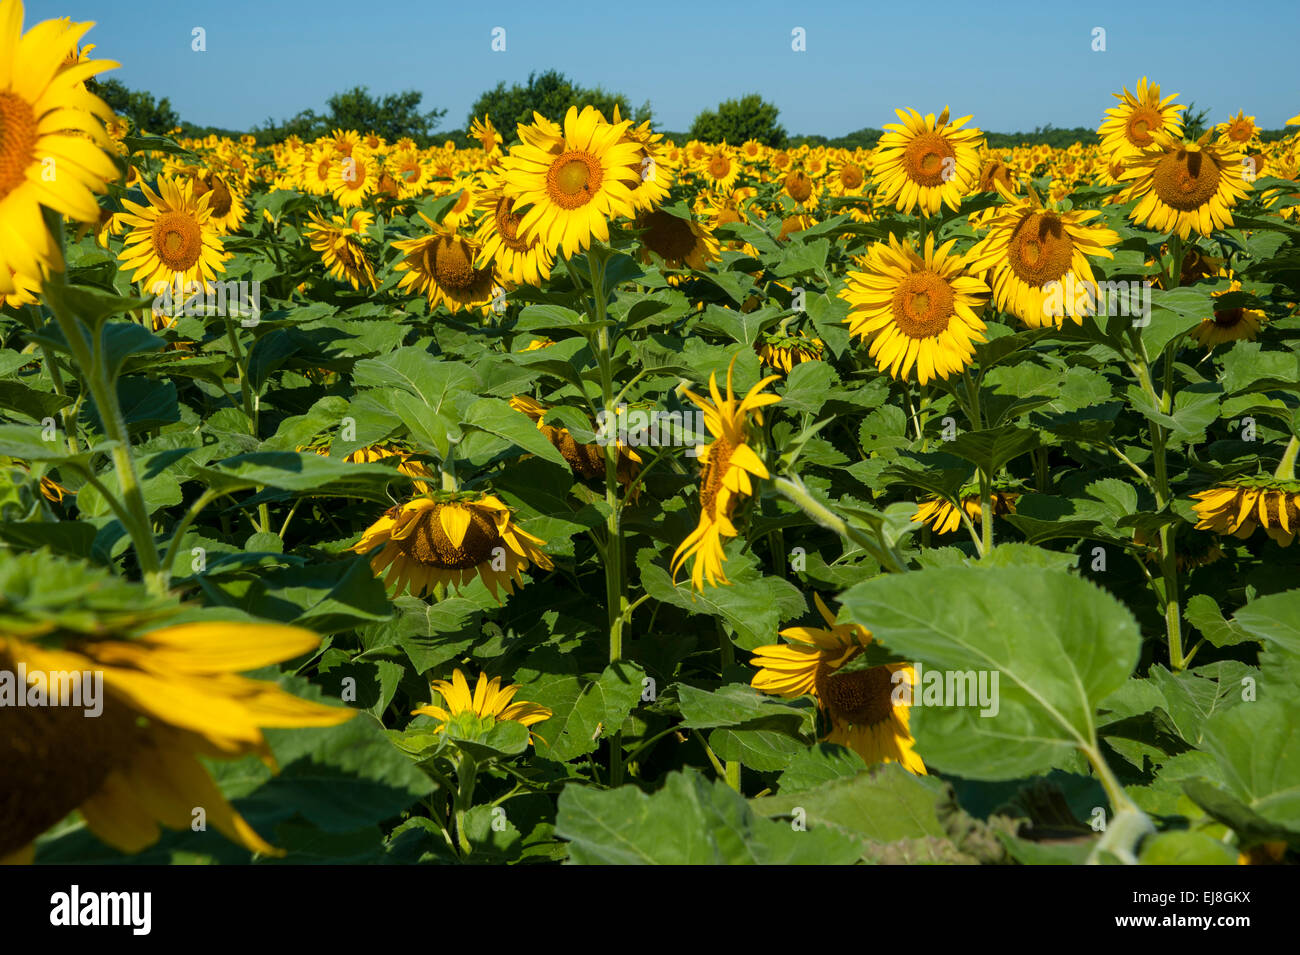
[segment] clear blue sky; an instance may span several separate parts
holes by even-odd
[[[426,105],[448,109],[442,129],[459,128],[477,95],[499,81],[524,81],[530,71],[557,68],[578,82],[625,92],[634,105],[649,99],[660,128],[685,131],[700,109],[753,90],[777,104],[788,132],[833,135],[892,121],[896,105],[936,112],[949,103],[955,116],[974,114],[974,125],[998,132],[1098,124],[1114,93],[1144,75],[1212,112],[1215,122],[1242,107],[1267,129],[1300,112],[1300,1],[1256,0],[1239,5],[1203,0],[1131,0],[1082,3],[910,0],[879,2],[723,3],[634,0],[594,3],[583,0],[457,0],[28,0],[26,23],[64,14],[97,23],[89,35],[99,54],[123,64],[112,74],[128,86],[167,96],[183,118],[193,123],[239,129],[311,108],[321,111],[329,94],[360,84],[377,94],[418,88]],[[207,52],[191,51],[193,27],[205,28]],[[492,28],[506,29],[506,52],[491,51]],[[791,50],[793,28],[806,30],[806,53]],[[1093,28],[1106,29],[1106,52],[1092,52]]]

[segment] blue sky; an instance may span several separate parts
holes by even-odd
[[[1201,0],[1071,3],[1053,11],[1050,2],[908,2],[706,3],[671,0],[442,2],[422,0],[28,0],[26,22],[62,15],[97,22],[89,37],[99,55],[123,64],[111,74],[129,86],[165,95],[188,122],[240,129],[310,107],[320,111],[330,93],[361,84],[378,94],[418,88],[426,105],[447,108],[443,129],[460,127],[477,94],[501,81],[524,81],[531,70],[559,69],[580,83],[623,91],[635,105],[649,99],[659,127],[684,131],[699,110],[753,90],[777,104],[788,132],[835,135],[892,121],[897,105],[935,113],[946,104],[984,129],[1008,132],[1044,125],[1096,127],[1117,91],[1146,74],[1169,92],[1211,109],[1216,122],[1242,107],[1267,129],[1300,112],[1296,37],[1300,36],[1300,4],[1293,0],[1256,0],[1239,7]],[[191,50],[193,27],[206,29],[206,53]],[[806,52],[792,51],[792,29],[805,30]],[[491,49],[494,27],[505,28],[506,51]],[[1105,29],[1105,52],[1093,52],[1093,30]]]

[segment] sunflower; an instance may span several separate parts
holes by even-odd
[[[914,751],[909,726],[909,704],[895,701],[895,673],[901,671],[909,687],[915,682],[914,671],[910,664],[889,664],[845,672],[836,672],[864,651],[872,641],[871,633],[858,624],[837,624],[819,594],[813,599],[828,627],[796,627],[779,631],[790,642],[757,647],[751,663],[760,669],[751,682],[755,690],[787,698],[813,694],[821,714],[830,721],[824,740],[852,748],[869,764],[895,761],[914,774],[926,775],[924,763]]]
[[[434,491],[392,508],[365,531],[353,550],[362,554],[381,547],[371,560],[371,567],[398,596],[408,588],[413,596],[422,596],[438,585],[465,586],[478,576],[499,602],[498,588],[503,586],[507,595],[513,593],[512,579],[522,585],[522,573],[534,564],[544,570],[554,569],[551,561],[540,548],[546,543],[515,526],[511,510],[494,495]]]
[[[458,668],[453,671],[452,680],[436,680],[431,682],[431,690],[441,698],[442,705],[430,704],[413,710],[412,715],[427,715],[441,722],[434,732],[443,732],[448,724],[467,722],[466,716],[475,723],[483,720],[489,728],[499,722],[517,722],[530,729],[529,742],[533,740],[531,727],[550,718],[553,714],[549,708],[537,703],[513,699],[520,688],[518,684],[501,687],[501,677],[493,677],[490,681],[484,673],[479,674],[474,690],[471,692],[465,674]],[[473,730],[479,728],[471,724],[467,729]]]
[[[949,112],[946,106],[937,119],[932,113],[923,117],[915,110],[895,110],[903,124],[887,124],[876,153],[873,170],[883,202],[906,214],[918,207],[923,215],[935,215],[943,204],[956,211],[961,199],[975,189],[980,171],[980,147],[984,134],[976,128],[961,129],[971,116],[949,122]]]
[[[725,145],[716,147],[699,161],[698,171],[703,178],[707,188],[719,193],[725,194],[732,191],[740,172],[740,165],[733,157],[730,150]]]
[[[933,495],[917,506],[917,513],[911,518],[912,522],[929,524],[937,534],[948,534],[960,527],[962,510],[973,522],[982,523],[982,503],[978,491],[969,488],[962,490],[960,510],[952,502],[940,495]],[[1020,494],[1016,492],[993,490],[991,494],[991,508],[994,518],[1015,512],[1015,503]]]
[[[334,151],[331,147],[319,147],[304,155],[299,177],[305,190],[312,195],[329,195],[331,191],[331,175],[337,162]]]
[[[571,106],[566,114],[559,154],[529,142],[521,130],[522,143],[512,148],[503,165],[505,193],[516,201],[516,207],[528,206],[519,225],[523,238],[536,237],[550,254],[562,248],[567,257],[586,249],[594,239],[609,241],[608,218],[633,215],[632,186],[640,177],[635,168],[639,161],[641,145],[623,138],[629,123],[610,124],[603,121],[598,111],[588,105],[580,112]]]
[[[1182,137],[1182,123],[1178,113],[1186,108],[1184,104],[1174,104],[1177,93],[1161,99],[1159,84],[1149,83],[1145,76],[1136,84],[1134,94],[1125,87],[1122,94],[1111,94],[1121,101],[1119,105],[1105,111],[1107,117],[1098,129],[1102,152],[1114,159],[1121,160],[1141,153],[1154,145],[1158,136]]]
[[[389,173],[398,187],[398,198],[408,199],[420,196],[425,192],[429,181],[429,171],[418,150],[411,148],[399,150],[389,154],[385,160],[385,171]]]
[[[1126,176],[1134,180],[1120,195],[1120,201],[1140,200],[1130,213],[1130,218],[1156,231],[1176,233],[1185,240],[1193,230],[1206,237],[1216,230],[1233,224],[1231,209],[1252,186],[1242,175],[1241,156],[1235,146],[1223,142],[1211,143],[1208,130],[1197,142],[1183,141],[1157,135],[1155,146],[1128,160]]]
[[[421,217],[436,231],[427,236],[394,242],[394,247],[405,254],[395,265],[396,271],[405,273],[398,286],[426,296],[431,309],[442,303],[454,314],[462,309],[480,308],[486,311],[493,299],[493,275],[491,267],[481,268],[474,266],[480,252],[473,242],[457,234],[454,230],[435,224],[421,213]]]
[[[1260,131],[1255,122],[1255,116],[1245,116],[1243,111],[1239,110],[1238,114],[1224,123],[1219,124],[1214,128],[1221,138],[1241,149],[1260,145]]]
[[[863,272],[848,272],[846,288],[839,295],[852,305],[847,319],[852,334],[871,341],[869,352],[879,369],[896,378],[909,376],[915,365],[920,384],[963,370],[973,359],[975,341],[984,341],[985,326],[978,316],[990,292],[982,280],[965,274],[963,257],[950,254],[956,239],[935,250],[933,233],[927,235],[922,255],[917,253],[909,240],[901,242],[891,234],[888,244],[877,242],[867,252]]]
[[[788,375],[795,365],[805,362],[822,360],[825,346],[820,338],[809,338],[803,335],[789,335],[782,333],[760,335],[755,342],[754,347],[762,362],[777,371],[781,371]]]
[[[41,673],[48,687],[59,673],[94,671],[103,674],[103,710],[96,718],[69,706],[0,707],[0,758],[6,770],[0,778],[0,858],[17,856],[30,861],[32,840],[76,808],[97,838],[123,852],[136,853],[158,841],[159,825],[188,831],[194,806],[202,806],[215,829],[251,851],[282,856],[235,812],[198,758],[230,760],[254,754],[275,767],[262,727],[327,727],[350,719],[356,712],[346,707],[328,707],[302,700],[266,682],[244,678],[236,674],[303,655],[319,646],[320,636],[297,627],[224,621],[164,626],[135,639],[93,639],[64,633],[57,648],[12,635],[0,635],[0,672],[25,667],[29,680]]]
[[[1018,198],[999,181],[995,185],[1006,204],[992,217],[989,233],[966,254],[969,271],[986,276],[996,306],[1015,315],[1031,327],[1061,326],[1067,314],[1076,324],[1082,324],[1082,315],[1094,313],[1097,307],[1096,282],[1087,256],[1114,258],[1108,247],[1119,243],[1119,234],[1103,226],[1090,226],[1085,223],[1101,214],[1096,210],[1061,211],[1053,204],[1045,206],[1031,188],[1026,196]],[[1084,289],[1083,303],[1073,290]]]
[[[641,260],[648,264],[651,260],[650,252],[658,255],[669,269],[689,268],[699,271],[707,271],[708,264],[719,259],[719,243],[705,224],[691,219],[683,218],[668,212],[660,210],[641,214],[633,222],[641,242]]]
[[[1189,336],[1208,349],[1227,342],[1241,340],[1254,341],[1267,317],[1262,310],[1239,306],[1215,311],[1212,317],[1204,319],[1189,331]],[[1212,293],[1213,298],[1241,291],[1241,282],[1233,277],[1227,290]]]
[[[335,216],[327,222],[313,211],[308,214],[311,222],[303,231],[312,249],[320,254],[329,274],[338,281],[348,281],[354,289],[360,290],[363,284],[372,289],[378,288],[373,266],[361,245],[361,230],[353,228],[349,221],[340,216]]]
[[[525,240],[520,234],[522,215],[515,212],[515,201],[506,195],[500,178],[490,173],[484,173],[482,188],[477,195],[478,211],[482,214],[475,237],[480,249],[476,264],[482,269],[494,264],[498,274],[509,283],[539,286],[550,276],[554,260],[535,236]]]
[[[500,146],[504,143],[504,139],[494,126],[490,118],[490,114],[485,114],[482,120],[473,118],[469,132],[469,137],[478,141],[484,153],[490,156],[495,153],[499,154]]]
[[[801,208],[814,208],[817,203],[818,186],[803,168],[797,168],[788,173],[783,179],[783,192],[791,198]]]
[[[604,445],[597,443],[578,443],[568,429],[545,424],[544,419],[547,408],[528,396],[515,396],[510,399],[510,406],[533,420],[542,434],[561,454],[577,476],[589,480],[606,477],[606,454]],[[638,453],[620,443],[615,443],[618,451],[617,476],[619,483],[626,487],[635,479],[642,459]]]
[[[107,153],[113,146],[100,120],[109,121],[115,114],[102,100],[86,91],[84,80],[119,65],[111,60],[79,62],[78,40],[94,25],[47,19],[22,34],[23,6],[19,0],[0,0],[0,296],[14,295],[18,290],[17,275],[30,283],[40,280],[45,272],[62,269],[58,245],[46,228],[40,206],[45,206],[77,222],[95,224],[101,213],[95,196],[118,178],[117,169]]]
[[[192,172],[193,193],[196,198],[207,195],[211,223],[221,234],[227,234],[237,231],[246,219],[248,212],[242,192],[236,187],[232,187],[225,179],[210,170],[200,169]]]
[[[328,190],[339,205],[344,209],[363,205],[366,199],[374,193],[379,183],[381,164],[369,150],[357,143],[347,155],[335,156],[329,166],[328,179]]]
[[[762,423],[761,408],[779,402],[780,395],[758,393],[780,377],[773,375],[761,380],[738,402],[732,390],[733,358],[728,368],[725,399],[717,388],[716,373],[710,375],[711,402],[686,389],[685,394],[703,411],[706,425],[715,440],[700,450],[698,457],[702,466],[700,490],[701,515],[697,527],[676,549],[670,564],[674,579],[684,563],[693,558],[692,583],[695,590],[702,590],[705,578],[712,585],[729,584],[721,566],[726,559],[723,550],[724,539],[738,536],[730,518],[737,502],[753,493],[751,476],[766,480],[770,476],[761,459],[748,444],[748,429],[751,412],[758,423]]]
[[[1288,547],[1300,530],[1300,481],[1271,478],[1242,478],[1190,495],[1197,502],[1192,506],[1199,519],[1194,528],[1246,539],[1260,526],[1279,546]]]
[[[206,291],[218,272],[224,272],[224,261],[231,256],[223,251],[220,233],[212,222],[207,196],[195,197],[192,183],[189,179],[175,180],[163,178],[159,180],[157,194],[144,183],[141,187],[148,204],[143,206],[127,199],[122,200],[124,211],[116,217],[122,226],[131,227],[118,258],[124,269],[134,270],[133,280],[148,292],[159,283],[181,288],[192,283],[200,283]]]
[[[654,133],[648,120],[638,125],[628,125],[623,141],[633,143],[638,147],[637,157],[631,168],[637,175],[632,190],[631,204],[635,213],[647,212],[658,207],[667,199],[675,177],[675,165],[670,159],[662,144],[662,134]],[[619,107],[615,103],[613,121],[616,126],[621,122]]]

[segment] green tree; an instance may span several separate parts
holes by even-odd
[[[446,113],[446,109],[433,109],[426,112],[420,112],[422,94],[415,90],[385,95],[381,100],[371,96],[365,86],[358,86],[330,97],[327,103],[329,110],[325,124],[332,128],[355,129],[361,132],[373,131],[391,142],[404,137],[409,137],[421,143],[426,142],[438,128],[438,123]]]
[[[578,86],[558,71],[549,70],[540,74],[531,73],[525,86],[516,83],[507,88],[504,82],[481,94],[474,103],[466,122],[467,129],[474,119],[489,115],[497,129],[504,130],[508,141],[516,124],[531,122],[535,111],[554,121],[562,120],[570,106],[583,107],[589,105],[598,109],[609,119],[616,105],[624,119],[633,119],[639,123],[653,118],[649,101],[634,110],[624,94],[607,91],[601,87],[587,88]]]
[[[776,147],[784,146],[787,138],[785,129],[777,122],[779,111],[776,106],[763,100],[756,92],[738,99],[727,100],[719,104],[716,110],[707,110],[700,113],[693,122],[690,132],[692,138],[713,142],[725,142],[734,145],[753,139],[767,146]]]
[[[142,91],[133,91],[115,78],[102,81],[87,80],[88,88],[103,100],[116,113],[129,119],[132,125],[132,132],[143,131],[161,135],[169,134],[180,122],[180,118],[166,97],[156,102],[152,94]]]

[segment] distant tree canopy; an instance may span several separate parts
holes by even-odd
[[[715,110],[706,110],[697,115],[689,132],[691,138],[713,142],[725,141],[734,146],[753,139],[767,146],[778,147],[784,146],[787,138],[785,129],[777,122],[779,111],[776,106],[764,100],[755,92],[741,98],[723,101]]]
[[[467,130],[476,117],[490,116],[494,126],[503,132],[508,143],[517,124],[531,122],[535,111],[554,121],[561,121],[571,106],[582,107],[590,105],[598,109],[608,118],[612,118],[613,108],[618,105],[622,118],[644,123],[653,117],[649,101],[634,109],[624,94],[605,90],[601,87],[587,88],[578,86],[558,71],[549,70],[540,74],[530,73],[526,86],[514,83],[508,89],[504,82],[481,94],[474,103],[466,122]]]
[[[96,82],[93,78],[87,82],[88,88],[102,99],[117,114],[130,120],[133,132],[144,131],[159,135],[170,134],[173,129],[180,124],[180,116],[172,109],[169,99],[165,97],[158,101],[148,92],[131,90],[115,78]]]
[[[331,96],[327,102],[328,111],[321,115],[309,108],[280,123],[269,119],[255,131],[259,142],[273,142],[294,134],[306,139],[313,139],[338,128],[377,133],[390,142],[408,136],[421,145],[427,145],[438,128],[438,123],[446,113],[445,109],[420,110],[423,94],[413,89],[377,98],[369,93],[367,87],[359,86]]]

